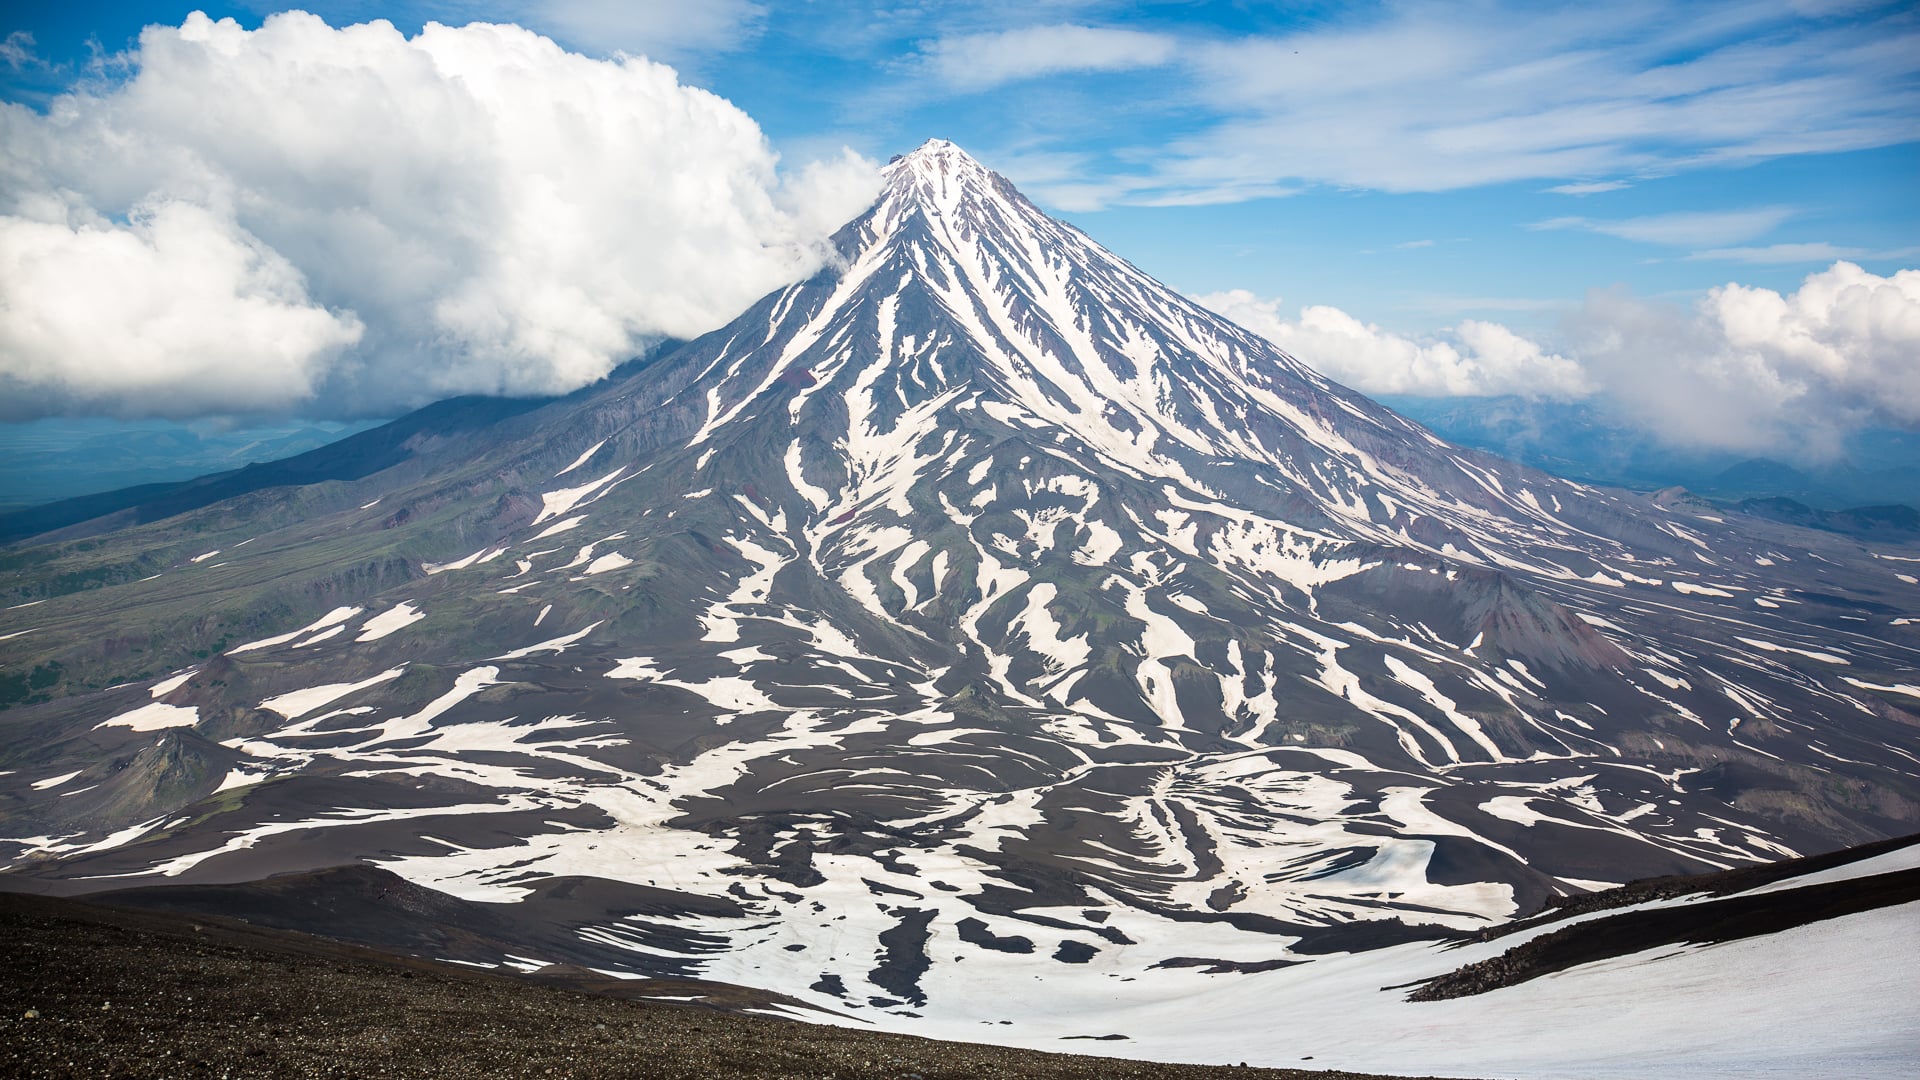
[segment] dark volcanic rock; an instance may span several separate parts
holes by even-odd
[[[1581,965],[1674,945],[1706,945],[1777,933],[1797,927],[1867,911],[1920,901],[1920,869],[1901,870],[1833,882],[1809,884],[1759,895],[1724,896],[1733,889],[1753,889],[1787,877],[1818,872],[1836,859],[1803,859],[1761,868],[1638,883],[1594,896],[1585,903],[1562,904],[1547,918],[1500,928],[1507,934],[1598,909],[1706,892],[1717,897],[1677,907],[1642,909],[1580,921],[1535,937],[1491,959],[1471,964],[1426,981],[1409,995],[1409,1001],[1432,1001],[1480,994]],[[1871,845],[1835,855],[1842,862],[1850,862],[1919,842],[1918,837],[1884,845]]]
[[[1192,1080],[1225,1075],[1283,1080],[1369,1080],[1357,1074],[1157,1064],[926,1040],[596,995],[373,952],[220,919],[196,920],[0,893],[0,1074],[24,1078],[233,1076],[262,1078],[339,1077],[469,1080],[473,1077],[683,1080],[836,1078],[890,1080],[914,1073],[927,1080]]]

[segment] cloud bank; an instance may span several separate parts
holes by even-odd
[[[1845,435],[1868,426],[1920,427],[1920,270],[1903,270],[1884,278],[1845,261],[1808,277],[1793,294],[1729,283],[1711,290],[1691,311],[1606,290],[1591,295],[1569,325],[1569,348],[1626,416],[1675,445],[1770,454],[1820,462],[1839,457]]]
[[[88,410],[104,403],[139,401],[141,410],[167,414],[290,408],[310,396],[329,365],[362,339],[365,327],[350,313],[334,313],[311,303],[302,275],[285,259],[219,215],[191,203],[141,203],[122,226],[98,218],[77,224],[15,217],[0,218],[0,384],[7,389],[5,412]]]
[[[826,233],[867,203],[879,187],[875,167],[851,154],[785,173],[753,120],[722,98],[680,84],[673,69],[638,58],[591,60],[515,26],[428,27],[410,40],[384,22],[335,29],[309,14],[283,13],[253,31],[195,14],[181,26],[145,30],[128,79],[57,98],[45,114],[0,104],[0,418],[72,413],[172,416],[297,409],[311,415],[377,415],[455,394],[557,394],[594,381],[652,340],[712,330],[764,293],[819,267]]]
[[[1336,381],[1370,394],[1399,394],[1437,397],[1514,395],[1566,401],[1587,396],[1595,388],[1577,362],[1547,352],[1537,344],[1498,324],[1468,319],[1432,341],[1423,342],[1382,330],[1332,306],[1305,306],[1294,321],[1282,316],[1278,299],[1262,300],[1245,289],[1197,296],[1195,300],[1268,339]]]
[[[1570,316],[1555,348],[1549,349],[1498,324],[1468,320],[1428,342],[1395,335],[1331,307],[1305,307],[1294,320],[1283,316],[1279,303],[1240,289],[1196,298],[1333,378],[1366,393],[1457,397],[1512,395],[1536,399],[1600,401],[1624,421],[1676,446],[1819,461],[1840,457],[1846,435],[1872,425],[1920,429],[1920,270],[1903,270],[1885,278],[1844,260],[1808,277],[1790,294],[1732,283],[1713,288],[1692,307],[1635,298],[1621,290],[1597,290]]]

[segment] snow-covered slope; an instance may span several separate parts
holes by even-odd
[[[1575,918],[1546,920],[1515,934],[1463,945],[1406,944],[1257,974],[1184,975],[1157,986],[1112,987],[1101,1000],[1029,999],[1016,984],[984,985],[972,1013],[910,1028],[951,1038],[977,1038],[975,1020],[1006,1011],[1009,999],[1021,1002],[1020,1044],[1051,1048],[1072,1035],[1128,1033],[1129,1039],[1100,1043],[1103,1054],[1169,1060],[1561,1080],[1611,1080],[1648,1077],[1797,1078],[1912,1077],[1920,1074],[1919,969],[1901,960],[1920,947],[1920,900],[1802,921],[1776,932],[1718,942],[1707,933],[1679,943],[1618,941],[1619,955],[1468,997],[1439,1001],[1409,1001],[1408,988],[1467,963],[1482,962],[1552,932],[1576,933],[1603,920],[1618,925],[1650,912],[1702,913],[1762,896],[1785,910],[1822,884],[1867,890],[1905,878],[1904,895],[1912,898],[1920,868],[1920,845],[1907,848],[1749,889],[1648,901]]]
[[[25,711],[39,750],[11,761],[20,790],[8,827],[17,868],[67,891],[154,880],[231,880],[361,858],[465,897],[513,902],[554,876],[590,876],[663,890],[641,909],[581,932],[599,967],[762,985],[852,1017],[1008,1039],[1125,1033],[1188,998],[1225,1014],[1243,979],[1301,1009],[1319,970],[1365,981],[1429,955],[1406,943],[1528,912],[1548,897],[1651,874],[1715,869],[1912,830],[1920,819],[1915,556],[1582,487],[1449,446],[1166,288],[1032,205],[953,145],[934,141],[889,166],[884,195],[838,235],[840,262],[634,375],[343,489],[335,512],[255,530],[245,508],[209,512],[192,553],[223,552],[111,590],[116,612],[164,611],[328,569],[298,615],[229,640],[190,670]],[[104,599],[74,593],[0,621],[53,643],[99,636]],[[1012,988],[1042,985],[1051,1011],[1022,1007]]]

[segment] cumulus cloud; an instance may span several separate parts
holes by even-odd
[[[0,218],[0,373],[0,419],[26,419],[47,405],[80,412],[139,412],[194,413],[207,408],[242,410],[290,407],[309,395],[328,362],[361,339],[363,327],[351,313],[332,313],[310,302],[303,277],[289,262],[226,219],[191,203],[165,202],[138,206],[124,227],[101,220],[75,225],[14,217]]]
[[[1553,400],[1591,399],[1618,420],[1675,447],[1748,453],[1813,462],[1835,459],[1849,434],[1873,425],[1920,429],[1920,269],[1877,275],[1844,260],[1809,277],[1791,294],[1733,283],[1712,289],[1693,306],[1637,298],[1619,289],[1594,291],[1571,315],[1551,350],[1497,323],[1468,320],[1425,341],[1392,334],[1333,307],[1310,305],[1288,320],[1278,303],[1238,289],[1195,299],[1267,338],[1325,374],[1362,392],[1437,397],[1517,396]]]
[[[1011,82],[1065,72],[1111,71],[1163,65],[1173,58],[1177,43],[1170,36],[1132,30],[1064,24],[944,37],[925,45],[921,51],[931,71],[949,86],[966,90],[980,90]]]
[[[1319,305],[1302,308],[1297,319],[1286,319],[1277,299],[1262,299],[1247,290],[1234,290],[1195,297],[1198,302],[1268,339],[1331,378],[1366,393],[1430,396],[1481,396],[1508,395],[1565,400],[1585,396],[1592,388],[1580,366],[1499,324],[1466,319],[1436,340],[1421,342],[1380,329],[1334,307]]]
[[[1883,278],[1844,260],[1808,277],[1793,294],[1730,283],[1712,290],[1691,310],[1606,290],[1590,296],[1570,326],[1570,349],[1624,415],[1673,444],[1819,460],[1837,457],[1846,434],[1868,425],[1920,426],[1920,270],[1904,270]]]
[[[149,27],[124,82],[61,96],[43,113],[0,104],[0,224],[10,241],[0,319],[0,362],[14,415],[80,410],[177,415],[297,406],[312,415],[376,414],[459,393],[561,393],[595,380],[651,340],[712,330],[765,292],[818,268],[827,232],[866,203],[879,187],[875,167],[851,154],[785,172],[752,119],[718,96],[679,84],[673,69],[638,58],[591,60],[517,26],[428,26],[411,40],[384,22],[334,29],[309,14],[283,13],[254,31],[196,14],[178,28]],[[69,290],[51,309],[26,297],[55,278],[127,284]],[[140,378],[113,379],[106,357],[139,357]]]

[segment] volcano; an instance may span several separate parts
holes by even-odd
[[[433,895],[431,923],[483,908],[486,932],[431,937],[437,956],[531,970],[554,964],[755,987],[835,1021],[1014,1038],[1098,1035],[1226,981],[1246,996],[1304,966],[1460,937],[1563,898],[1640,877],[1722,870],[1911,832],[1920,826],[1920,552],[1730,514],[1687,498],[1600,491],[1450,445],[1163,285],[1035,206],[956,146],[936,140],[887,165],[878,201],[835,235],[828,269],[766,297],[727,326],[560,401],[443,428],[415,421],[364,476],[257,490],[143,525],[134,510],[10,548],[7,674],[21,703],[4,712],[7,887],[64,893],[216,886],[365,863]]]

